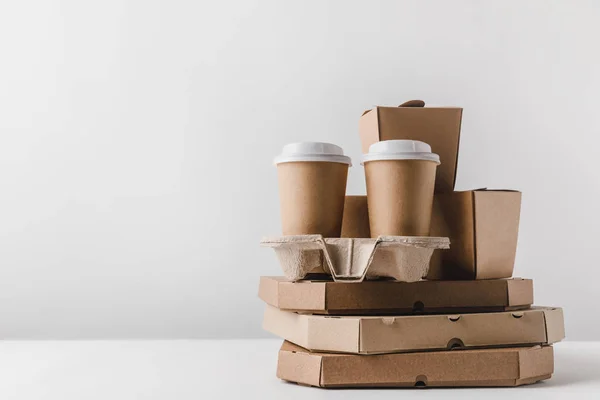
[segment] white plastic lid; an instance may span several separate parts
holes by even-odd
[[[369,152],[363,156],[362,163],[371,161],[388,160],[418,160],[435,161],[439,166],[440,162],[439,155],[431,152],[431,147],[426,143],[420,141],[410,140],[389,140],[374,143],[369,148]]]
[[[342,148],[334,144],[317,142],[302,142],[289,144],[284,146],[281,154],[274,159],[274,164],[293,162],[330,162],[341,163],[351,165],[351,159],[347,156],[344,155]]]

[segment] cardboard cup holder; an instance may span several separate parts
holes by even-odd
[[[397,281],[412,282],[420,280],[427,275],[432,254],[435,249],[449,249],[450,239],[442,237],[380,236],[376,239],[362,238],[324,238],[320,235],[296,235],[261,239],[261,246],[272,247],[276,253],[286,278],[295,281],[304,279],[308,274],[323,273],[331,275],[334,281],[353,282],[359,283],[365,279],[391,278]]]

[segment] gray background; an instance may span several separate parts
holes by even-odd
[[[243,1],[225,2],[122,0],[91,2],[51,0],[3,2],[0,8],[0,313],[1,338],[224,337],[261,337],[261,303],[256,296],[259,275],[280,273],[273,252],[258,246],[260,236],[279,233],[276,173],[271,161],[286,142],[305,140],[329,141],[341,145],[357,162],[359,154],[358,119],[363,109],[418,98],[433,104],[464,106],[457,190],[483,187],[520,189],[524,192],[520,236],[515,275],[534,278],[537,304],[565,306],[569,340],[600,340],[600,326],[585,312],[599,300],[597,250],[600,235],[599,118],[600,3],[592,1],[523,1],[322,2]],[[364,194],[363,168],[355,162],[349,176],[349,193]]]

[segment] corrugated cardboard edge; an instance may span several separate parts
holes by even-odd
[[[496,351],[513,352],[516,359],[516,375],[513,379],[479,380],[443,381],[428,381],[425,375],[415,375],[414,381],[406,381],[394,383],[355,383],[349,382],[342,384],[329,384],[324,376],[324,360],[329,357],[334,357],[334,364],[339,365],[339,361],[353,357],[379,357],[377,356],[343,355],[328,353],[313,353],[288,342],[284,341],[279,352],[276,376],[280,379],[300,384],[325,388],[330,387],[346,388],[357,387],[408,387],[415,386],[422,379],[427,386],[434,387],[476,387],[517,386],[534,383],[542,380],[549,379],[554,371],[554,359],[552,346],[540,346],[491,350]],[[386,357],[402,357],[402,353],[394,355],[382,355]],[[450,354],[455,353],[467,352],[471,350],[466,350],[458,352],[450,352]],[[447,368],[453,368],[453,364],[449,364]],[[336,367],[336,371],[342,372]]]

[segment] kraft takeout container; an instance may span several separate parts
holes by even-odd
[[[495,190],[480,189],[476,190],[437,194],[434,198],[430,234],[449,237],[453,244],[452,248],[443,254],[436,254],[432,257],[431,266],[427,278],[444,280],[453,279],[486,279],[507,278],[513,276],[517,247],[522,194],[518,191],[510,190]]]
[[[432,256],[427,280],[483,280],[509,278],[513,275],[517,247],[522,193],[514,190],[500,190],[478,189],[475,190],[435,194],[433,204],[430,235],[435,236],[448,237],[452,245],[448,251],[435,252]],[[370,236],[367,196],[346,196],[346,207],[343,212],[342,237],[354,237],[358,238]]]
[[[415,282],[427,275],[432,254],[435,249],[448,249],[450,245],[449,238],[437,237],[381,236],[375,239],[363,238],[324,238],[320,235],[297,235],[266,238],[261,241],[261,245],[274,249],[286,278],[295,281],[303,279],[309,274],[330,274],[335,281],[354,282],[361,282],[365,279],[384,278],[391,278],[398,281]]]
[[[459,107],[440,107],[426,106],[424,101],[412,100],[395,107],[388,107],[378,106],[364,112],[359,121],[359,133],[363,153],[368,153],[370,146],[376,142],[390,140],[416,140],[424,142],[430,145],[433,152],[439,155],[441,164],[436,173],[435,186],[435,193],[454,191],[458,158],[461,125],[463,109]]]

